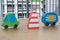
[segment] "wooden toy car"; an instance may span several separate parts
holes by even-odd
[[[56,22],[57,24],[58,18],[57,13],[53,12],[46,12],[48,13],[44,13],[44,15],[42,17],[42,21],[46,26],[50,26],[48,25],[51,24],[51,26],[55,26]]]
[[[18,28],[17,27],[19,23],[17,19],[16,18],[14,13],[9,13],[5,16],[4,17],[2,27],[3,25],[6,30],[8,27],[9,25],[9,27],[13,27],[14,25],[14,28]]]

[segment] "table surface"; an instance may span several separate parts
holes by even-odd
[[[0,26],[1,27],[0,29],[0,40],[60,40],[60,22],[58,21],[58,22],[55,27],[45,27],[44,24],[41,22],[41,20],[40,20],[40,26],[39,26],[40,28],[38,30],[29,30],[27,29],[27,19],[19,19],[20,22],[20,24],[17,29],[9,28],[6,30],[2,26]],[[60,18],[60,17],[59,17]],[[60,20],[60,19],[59,20]]]

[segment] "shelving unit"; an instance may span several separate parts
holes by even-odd
[[[12,12],[15,13],[16,17],[19,18],[27,18],[29,15],[30,11],[35,10],[37,11],[37,14],[38,12],[40,17],[41,15],[42,17],[43,13],[48,12],[57,12],[59,16],[60,12],[59,13],[60,8],[59,10],[60,3],[59,0],[52,0],[54,1],[50,0],[2,0],[1,4],[2,3],[1,7],[2,5],[2,10],[1,8],[2,12],[0,12],[4,15],[8,13],[8,12]]]
[[[11,12],[15,13],[16,17],[19,18],[25,18],[23,17],[27,18],[29,15],[30,11],[34,10],[34,9],[40,14],[38,15],[42,15],[42,9],[41,11],[42,5],[41,1],[40,3],[41,0],[32,0],[34,1],[30,0],[26,1],[28,0],[14,0],[16,1],[12,0],[4,0],[2,4],[3,6],[3,15],[8,14],[6,13]],[[37,6],[35,8],[32,6]]]
[[[26,14],[28,14],[27,11],[27,0],[4,0],[3,4],[2,2],[4,8],[3,11],[3,15],[8,14],[6,13],[11,12],[15,13],[17,18],[22,18],[26,17]],[[29,8],[29,10],[28,10],[30,14],[31,6],[31,2],[28,2],[29,6],[28,4]]]

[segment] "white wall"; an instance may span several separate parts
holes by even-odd
[[[22,1],[22,0],[18,0],[18,1]],[[9,0],[7,1],[13,1]],[[14,2],[16,0],[13,0]],[[23,1],[27,1],[25,0],[23,0]]]
[[[2,17],[2,14],[1,11],[2,13],[1,8],[1,0],[0,1],[0,21]]]
[[[56,12],[57,9],[56,9],[58,6],[58,0],[45,0],[46,9],[45,7],[46,11],[47,12]]]
[[[1,13],[1,0],[0,1],[0,15]]]

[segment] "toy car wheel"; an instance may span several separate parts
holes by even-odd
[[[3,27],[6,29],[8,29],[8,26],[6,25]]]
[[[45,26],[49,26],[49,23],[46,23]]]
[[[52,24],[51,25],[51,26],[55,26],[55,23],[54,23]]]
[[[15,23],[14,28],[17,28],[19,26],[16,24]]]

